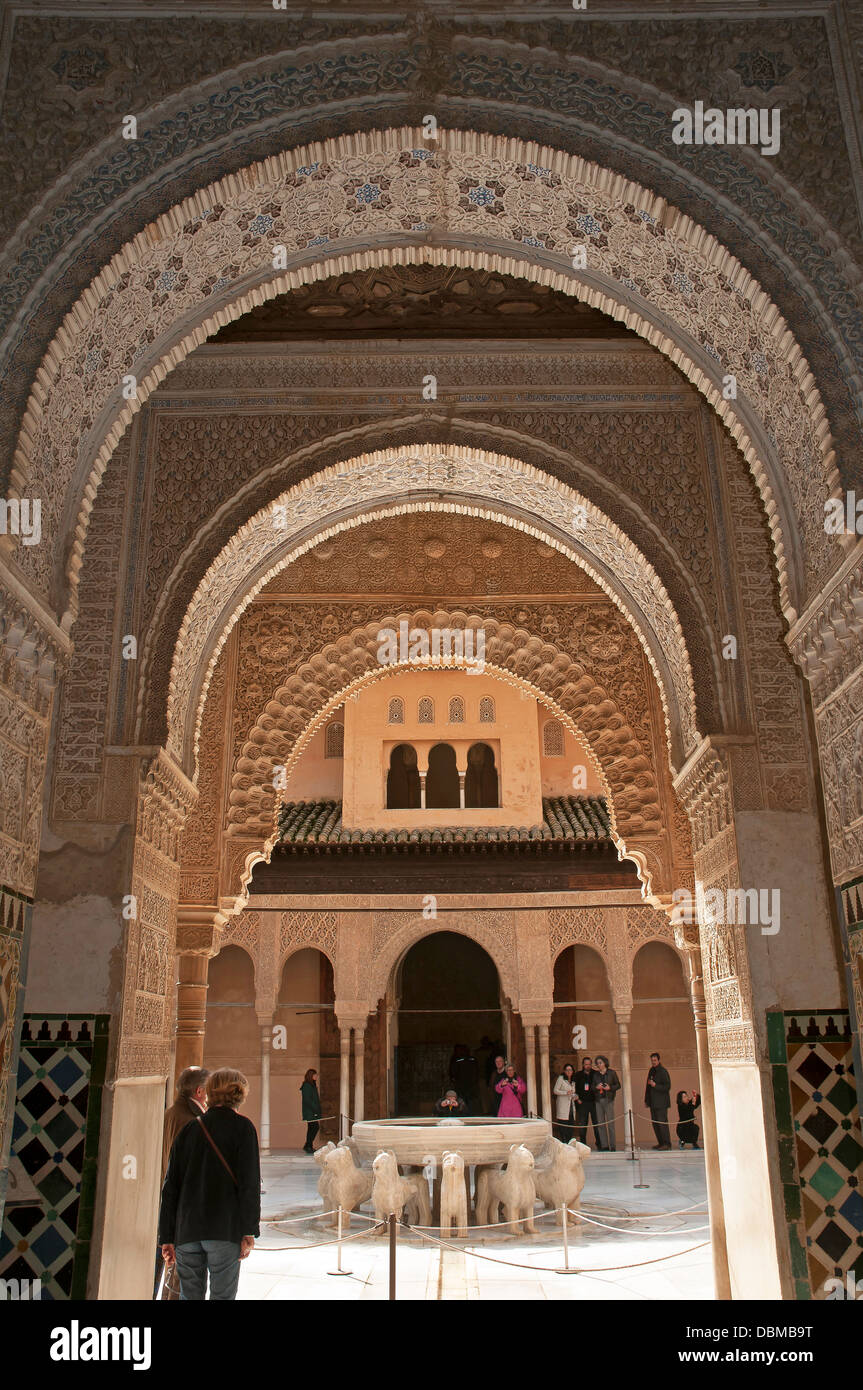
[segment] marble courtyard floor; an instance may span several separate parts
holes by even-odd
[[[397,1298],[410,1300],[581,1299],[635,1301],[713,1299],[714,1293],[707,1215],[703,1152],[644,1153],[642,1190],[635,1188],[638,1167],[622,1154],[591,1157],[581,1208],[588,1215],[624,1229],[612,1230],[585,1224],[570,1241],[570,1264],[582,1272],[567,1276],[548,1271],[564,1264],[560,1232],[548,1218],[538,1225],[538,1235],[515,1238],[483,1235],[444,1250],[407,1235],[400,1237],[397,1252]],[[320,1209],[317,1163],[303,1154],[289,1153],[263,1159],[262,1236],[243,1268],[238,1297],[242,1300],[379,1300],[388,1298],[388,1243],[384,1237],[366,1237],[344,1244],[342,1266],[352,1274],[339,1278],[328,1273],[336,1268],[336,1246],[300,1250],[295,1247],[333,1238],[319,1220],[276,1227],[264,1223],[274,1218],[301,1215]],[[514,1268],[480,1259],[480,1254],[533,1267]],[[642,1221],[622,1221],[627,1216],[651,1217]],[[673,1257],[639,1267],[638,1262]]]

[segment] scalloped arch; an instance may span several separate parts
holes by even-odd
[[[737,441],[759,486],[771,528],[784,612],[793,622],[805,592],[833,569],[836,553],[820,525],[825,500],[840,490],[826,414],[808,364],[777,307],[738,261],[707,232],[647,189],[559,150],[471,131],[440,131],[436,149],[425,147],[421,130],[363,132],[281,154],[210,186],[164,214],[115,255],[71,309],[44,357],[27,406],[11,473],[11,495],[40,495],[46,529],[70,537],[66,564],[46,547],[17,548],[20,566],[39,588],[55,596],[67,628],[74,619],[76,587],[93,499],[112,449],[136,411],[167,372],[217,328],[298,283],[375,264],[415,261],[473,265],[544,283],[574,295],[627,324],[675,362],[718,412]],[[589,268],[575,277],[569,259],[575,239],[589,245]],[[272,245],[286,246],[289,269],[273,275]],[[721,378],[729,372],[737,379],[737,398],[725,400]],[[130,373],[136,379],[133,399],[124,399],[121,386]],[[137,357],[129,339],[147,346]]]
[[[403,670],[416,669],[416,663],[404,662],[381,668],[376,659],[380,626],[396,628],[403,618],[412,626],[448,628],[483,627],[486,634],[485,669],[499,679],[529,692],[555,716],[562,709],[567,727],[583,744],[608,800],[613,830],[622,843],[659,826],[661,818],[656,771],[651,765],[651,750],[644,750],[613,699],[568,652],[527,630],[460,611],[418,609],[385,616],[335,640],[299,667],[266,704],[245,741],[232,773],[227,823],[264,830],[272,820],[272,771],[274,764],[284,767],[287,780],[314,735],[350,693]],[[460,669],[458,661],[443,661],[429,665]]]

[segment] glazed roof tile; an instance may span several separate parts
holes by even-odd
[[[376,829],[347,829],[342,826],[342,800],[304,801],[283,803],[278,816],[279,843],[284,846],[307,847],[333,845],[469,845],[535,843],[597,845],[611,843],[611,827],[605,798],[589,796],[543,797],[543,822],[530,826],[471,826],[467,824],[436,827]]]

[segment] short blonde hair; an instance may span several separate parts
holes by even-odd
[[[228,1068],[220,1068],[209,1075],[206,1087],[208,1106],[213,1107],[225,1106],[236,1109],[244,1102],[249,1090],[248,1079],[239,1070]]]

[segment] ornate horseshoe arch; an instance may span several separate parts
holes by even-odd
[[[28,404],[11,474],[11,494],[41,496],[45,529],[74,536],[62,574],[49,547],[17,548],[16,557],[29,582],[54,597],[68,629],[75,616],[75,593],[93,497],[113,448],[135,412],[172,367],[224,323],[300,283],[372,264],[410,262],[475,265],[554,286],[622,321],[672,359],[717,410],[743,451],[762,494],[770,523],[785,615],[793,622],[805,594],[835,566],[836,550],[822,531],[823,503],[840,492],[828,424],[809,366],[778,310],[737,260],[702,228],[644,188],[560,151],[468,131],[441,131],[434,151],[424,144],[421,130],[371,131],[271,158],[188,198],[127,244],[101,272],[71,311],[47,352]],[[574,240],[588,248],[588,268],[573,272],[571,254]],[[138,356],[130,352],[130,337],[146,321],[146,347]],[[288,268],[274,275],[272,246],[285,246]],[[737,380],[737,397],[726,401],[721,379],[730,372]]]

